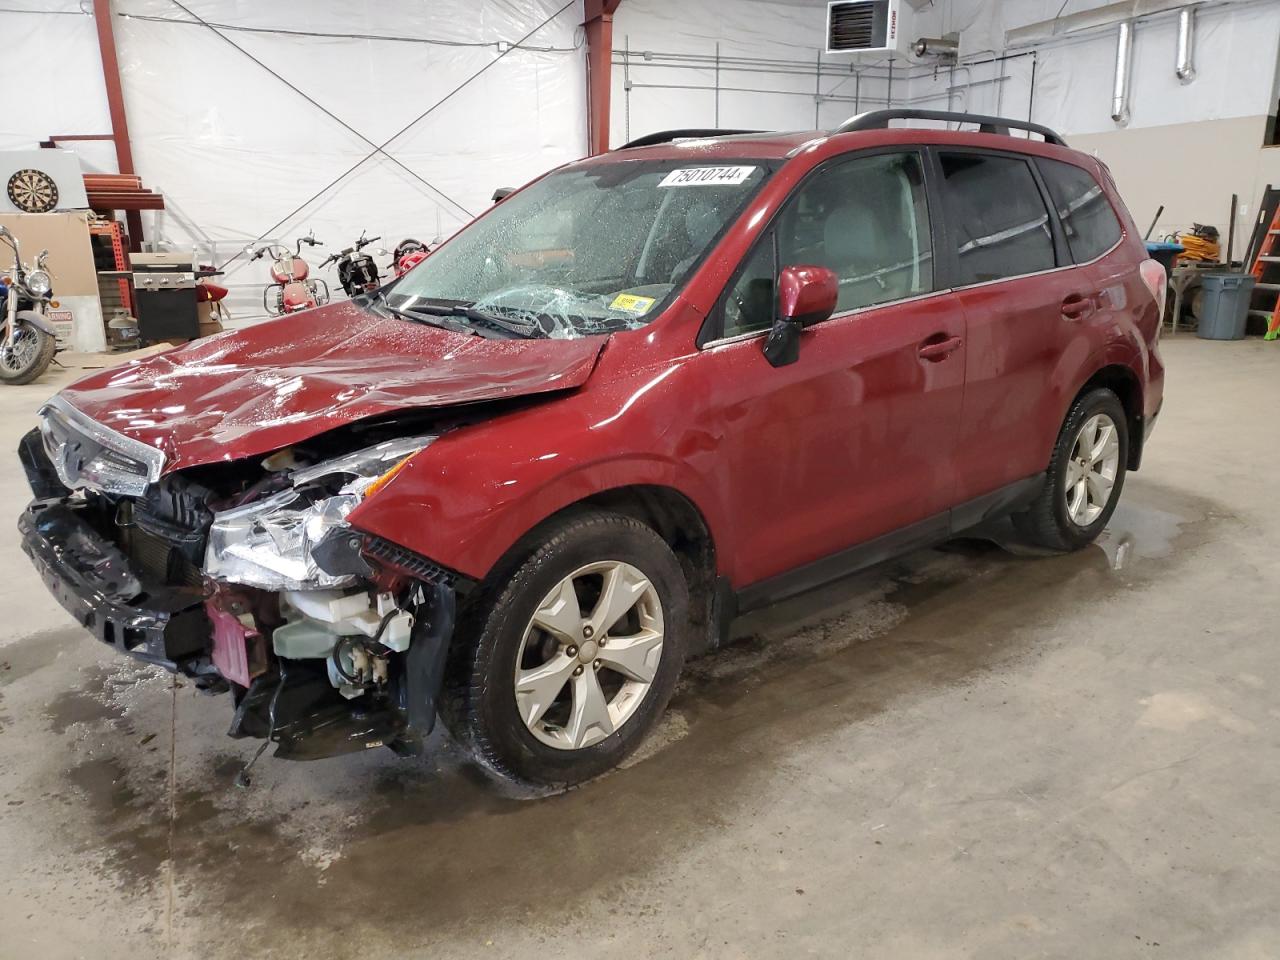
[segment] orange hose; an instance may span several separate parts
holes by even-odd
[[[1178,261],[1219,262],[1219,243],[1191,233],[1179,233],[1176,241],[1187,249],[1178,255]]]

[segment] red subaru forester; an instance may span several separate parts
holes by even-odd
[[[52,399],[19,450],[36,497],[19,521],[26,551],[59,601],[100,640],[232,697],[232,735],[276,742],[278,755],[303,759],[380,746],[413,753],[439,714],[480,763],[497,774],[536,784],[570,784],[604,772],[636,747],[664,710],[686,657],[719,643],[735,615],[1007,514],[1029,540],[1064,551],[1089,543],[1106,525],[1161,406],[1163,369],[1157,348],[1165,285],[1104,167],[1040,126],[993,118],[896,110],[859,115],[835,131],[777,134],[672,131],[554,170],[493,207],[402,278],[376,292],[88,376]],[[891,118],[979,123],[979,132],[889,128]]]

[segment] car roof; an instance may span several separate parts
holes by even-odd
[[[643,138],[634,146],[623,146],[588,159],[589,163],[631,160],[693,160],[697,161],[747,159],[765,160],[789,158],[808,146],[817,146],[838,138],[851,151],[864,144],[869,147],[894,143],[927,144],[980,147],[1044,155],[1074,154],[1077,158],[1084,155],[1065,146],[1001,132],[956,130],[916,127],[878,128],[851,131],[813,130],[785,132],[715,132],[691,131],[670,131],[674,136],[655,134]],[[641,143],[658,138],[664,138],[657,142]]]
[[[774,159],[784,158],[806,143],[825,139],[830,135],[828,131],[813,131],[740,133],[719,136],[679,137],[668,141],[650,145],[617,148],[602,156],[617,159],[685,159],[695,154],[699,157]]]

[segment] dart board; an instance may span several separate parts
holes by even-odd
[[[28,168],[16,171],[8,180],[7,191],[9,199],[17,209],[29,213],[43,213],[53,210],[57,203],[59,195],[56,184],[50,176],[42,171]]]

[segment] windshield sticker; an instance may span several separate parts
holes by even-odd
[[[610,304],[610,309],[620,310],[638,315],[644,314],[655,302],[655,298],[625,293],[620,293]]]
[[[740,185],[756,170],[756,166],[723,166],[715,167],[684,168],[671,171],[657,186],[668,187],[702,185]]]

